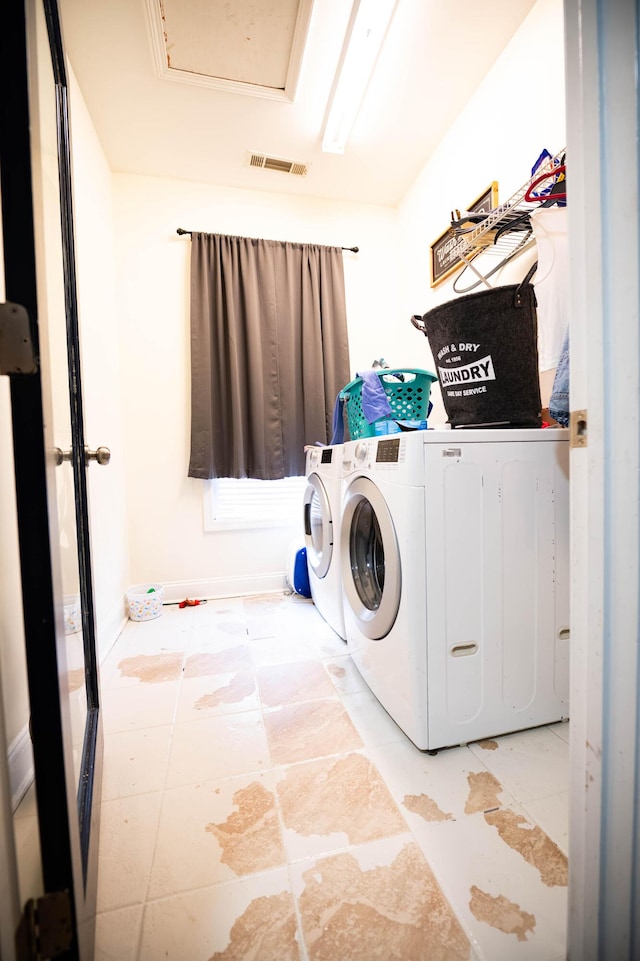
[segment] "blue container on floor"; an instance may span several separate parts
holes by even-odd
[[[290,562],[290,569],[288,578],[291,589],[296,593],[310,599],[311,595],[307,561],[307,551],[305,546],[296,551]]]

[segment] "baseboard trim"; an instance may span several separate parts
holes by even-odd
[[[9,784],[11,795],[12,810],[15,811],[34,779],[34,769],[32,744],[27,724],[12,742],[8,750]]]
[[[275,572],[266,574],[219,578],[215,578],[187,581],[164,582],[166,602],[176,602],[186,598],[201,599],[213,599],[236,596],[272,593],[279,593],[288,589],[286,579],[285,572]]]
[[[113,607],[111,613],[106,617],[102,618],[97,628],[98,636],[98,655],[99,663],[103,663],[109,653],[114,646],[117,640],[127,623],[128,619],[126,608],[126,603],[124,597],[118,604]]]

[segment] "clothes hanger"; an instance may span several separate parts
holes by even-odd
[[[564,163],[553,171],[543,174],[531,184],[523,199],[527,202],[539,202],[540,208],[548,208],[562,200],[566,200],[566,169]],[[530,222],[530,211],[525,211],[516,219],[506,222],[498,228],[494,236],[494,244],[499,240],[500,236],[516,228],[521,223]],[[528,197],[529,192],[539,183],[552,176],[558,175],[559,179],[552,185],[550,192],[543,197]],[[561,190],[561,185],[565,185],[565,191]]]
[[[550,171],[543,173],[530,184],[525,194],[524,199],[525,202],[533,203],[549,199],[547,194],[542,198],[538,196],[533,196],[532,191],[541,183],[543,183],[552,177],[556,177],[562,175],[561,179],[554,184],[551,189],[559,183],[566,181],[565,174],[566,166],[563,164]],[[554,201],[566,199],[566,193],[554,193]]]

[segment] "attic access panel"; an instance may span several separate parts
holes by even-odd
[[[227,0],[146,0],[157,70],[162,78],[265,98],[290,101],[294,99],[313,4],[312,0]]]

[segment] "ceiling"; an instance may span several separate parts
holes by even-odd
[[[399,0],[344,155],[326,154],[321,151],[321,130],[352,6],[350,0],[59,0],[66,49],[112,171],[270,191],[396,206],[472,94],[536,1],[532,0]],[[288,173],[249,164],[250,152],[297,163],[306,175]]]

